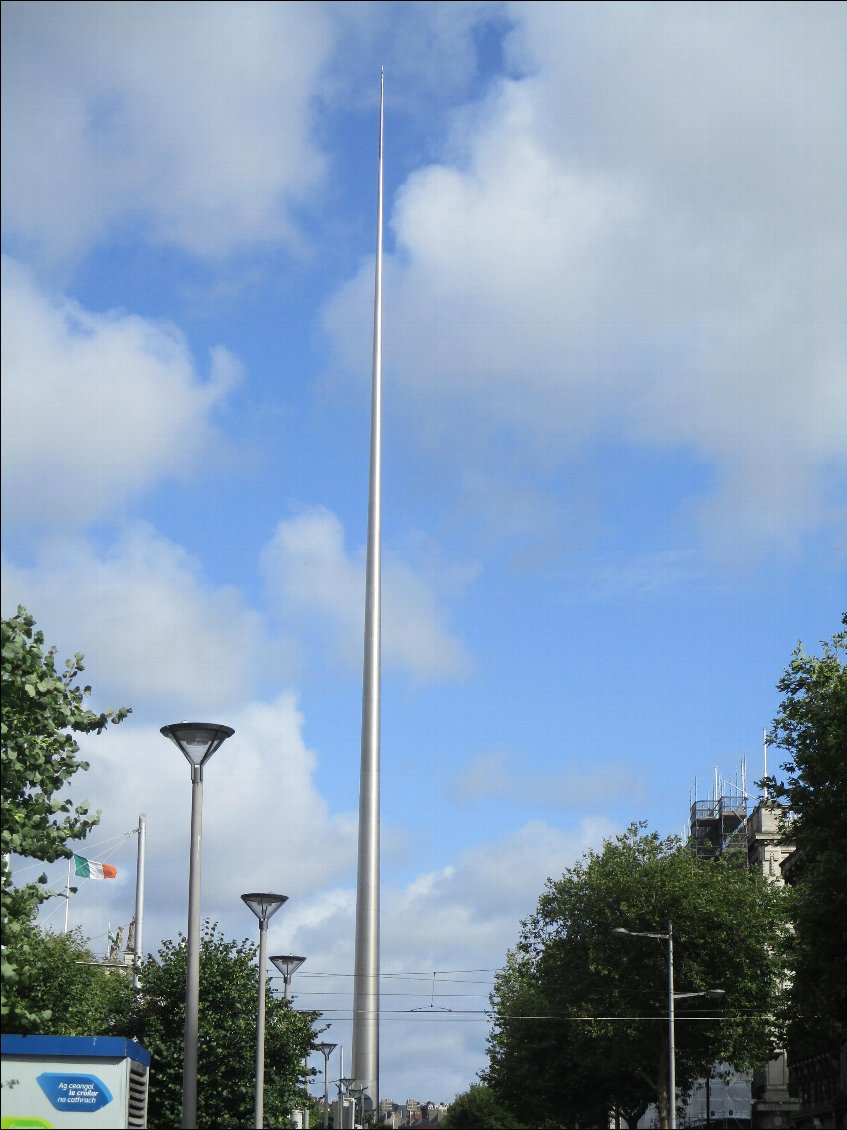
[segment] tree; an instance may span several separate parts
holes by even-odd
[[[438,1124],[445,1130],[508,1130],[519,1130],[527,1124],[518,1122],[503,1106],[490,1087],[484,1084],[472,1084],[468,1090],[456,1096],[450,1104],[448,1111]]]
[[[683,1092],[720,1062],[742,1071],[765,1062],[779,1042],[773,1019],[783,967],[784,892],[733,858],[703,861],[676,838],[663,839],[634,825],[597,853],[591,852],[556,881],[549,881],[534,914],[522,924],[519,941],[496,980],[492,1000],[494,1016],[489,1043],[489,1066],[483,1078],[512,1112],[538,1126],[604,1125],[610,1109],[619,1111],[631,1126],[651,1102],[656,1102],[664,1125],[668,1119],[667,1065],[668,1061],[667,950],[664,940],[613,935],[616,926],[642,933],[663,933],[673,924],[676,991],[687,993],[724,989],[720,1004],[705,997],[681,997],[676,1006],[676,1082]]]
[[[246,940],[239,943],[225,939],[216,925],[205,922],[201,942],[198,1083],[198,1127],[237,1128],[252,1125],[255,1084],[256,1019],[259,976],[255,961],[257,947]],[[150,1077],[148,1120],[149,1127],[172,1127],[181,1121],[185,1006],[186,942],[182,936],[179,941],[164,941],[156,956],[148,957],[141,969],[142,992],[126,1033],[148,1049],[155,1065]],[[266,999],[266,1061],[264,1103],[265,1120],[269,1126],[288,1126],[290,1112],[306,1103],[301,1083],[303,1061],[314,1047],[316,1013],[296,1011],[289,1004],[268,992]]]
[[[25,1034],[41,1033],[55,1035],[116,1035],[125,1028],[134,1003],[131,972],[124,967],[106,969],[96,964],[96,958],[78,931],[62,934],[42,931],[33,924],[17,933],[10,945],[14,949],[26,946],[27,977],[18,982],[16,988],[23,998],[16,1001],[15,1016],[28,1015],[34,1019],[27,1023],[5,1029]]]
[[[20,1011],[28,992],[18,992],[18,981],[27,977],[27,931],[41,902],[50,896],[45,875],[24,886],[13,885],[9,858],[14,854],[50,863],[72,854],[67,842],[84,838],[100,817],[90,814],[85,802],[74,807],[70,797],[57,797],[75,774],[89,765],[77,757],[79,749],[73,733],[101,733],[109,723],[120,723],[130,711],[125,708],[97,713],[83,705],[92,688],[77,684],[84,667],[81,654],[66,661],[63,673],[56,672],[56,648],[45,651],[43,633],[34,630],[35,619],[21,606],[14,617],[2,620],[2,797],[4,820],[0,834],[0,866],[2,870],[2,901],[0,905],[0,923],[6,948],[2,956],[3,1022],[6,1029],[22,1031],[27,1024],[40,1024],[40,1017]]]
[[[822,656],[809,656],[799,643],[777,688],[784,694],[773,728],[772,741],[790,754],[782,769],[789,775],[785,781],[768,778],[769,791],[777,799],[788,803],[789,817],[784,837],[797,848],[789,872],[793,885],[792,917],[795,933],[792,976],[789,1045],[794,1056],[847,1034],[847,886],[844,879],[844,846],[847,841],[847,613],[843,629],[822,645]]]

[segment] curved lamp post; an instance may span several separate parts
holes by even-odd
[[[197,1119],[197,1068],[198,1044],[200,945],[200,908],[203,768],[227,738],[233,736],[234,728],[219,724],[183,722],[162,727],[160,732],[172,741],[188,760],[191,768],[192,794],[186,980],[186,997],[182,1109],[182,1130],[195,1130]]]
[[[323,1124],[324,1130],[329,1127],[328,1086],[328,1060],[331,1053],[337,1048],[337,1043],[323,1042],[316,1045],[316,1049],[323,1054],[325,1066],[324,1069],[324,1103]]]
[[[268,920],[287,902],[288,896],[269,893],[248,893],[241,896],[243,902],[252,910],[259,920],[260,939],[259,944],[259,979],[257,1017],[256,1069],[254,1109],[254,1130],[263,1130],[263,1101],[264,1079],[266,962]]]
[[[290,1001],[291,994],[290,990],[292,977],[294,973],[304,962],[306,958],[302,956],[290,955],[279,955],[270,957],[270,960],[283,976],[284,984],[284,998]]]

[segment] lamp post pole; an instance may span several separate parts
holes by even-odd
[[[669,921],[667,933],[653,932],[638,932],[619,927],[613,928],[612,934],[666,940],[668,945],[668,1015],[669,1023],[668,1044],[668,1130],[677,1130],[675,1094],[676,1089],[675,1082],[676,1071],[675,1058],[675,1029],[673,953],[673,935],[672,922]]]
[[[669,1041],[668,1084],[669,1126],[670,1130],[676,1130],[676,1063],[675,1040],[675,1005],[674,982],[673,949],[673,923],[669,921],[667,934],[668,952],[668,1003],[669,1025]]]
[[[674,985],[673,926],[669,920],[667,933],[653,932],[637,932],[620,927],[612,928],[612,934],[619,935],[667,940],[668,987],[668,1017],[669,1023],[668,1046],[668,1122],[669,1130],[677,1130],[676,1109],[675,1001],[678,999],[706,996],[725,996],[725,991],[721,989],[710,989],[698,991],[675,993]]]
[[[324,1097],[323,1124],[324,1130],[329,1127],[328,1086],[328,1059],[333,1050],[338,1046],[335,1043],[323,1042],[316,1045],[318,1051],[322,1052],[324,1059]]]
[[[268,921],[287,900],[287,896],[268,893],[250,893],[240,896],[246,905],[255,913],[259,921],[260,936],[259,945],[259,985],[258,990],[254,1114],[254,1130],[262,1130],[263,1124],[264,1069],[265,1049],[265,1011],[267,944]]]
[[[160,732],[174,742],[189,762],[191,769],[192,791],[186,969],[186,989],[182,1110],[182,1130],[195,1130],[197,1122],[197,1081],[200,951],[200,912],[203,768],[224,741],[234,733],[233,728],[220,724],[183,722],[162,727]]]

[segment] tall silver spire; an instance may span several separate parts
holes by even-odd
[[[379,791],[380,751],[380,626],[381,604],[381,458],[383,167],[384,78],[381,72],[380,90],[377,214],[373,347],[370,470],[364,647],[356,928],[353,1018],[352,1069],[354,1076],[377,1108],[379,1099],[379,990],[380,808]]]

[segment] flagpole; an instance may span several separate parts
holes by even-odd
[[[133,986],[138,990],[140,983],[140,968],[143,957],[143,920],[146,840],[146,817],[143,813],[139,815],[135,911],[135,927],[133,961]]]
[[[66,903],[64,929],[63,933],[67,934],[69,926],[69,912],[70,890],[71,864],[72,866],[73,856],[68,858],[68,864],[66,882]]]
[[[384,71],[380,73],[380,96],[373,348],[371,434],[365,617],[357,889],[352,1056],[352,1069],[358,1085],[368,1093],[376,1112],[379,1099],[379,974],[380,822],[379,801],[381,552],[382,343],[383,152],[384,96]]]

